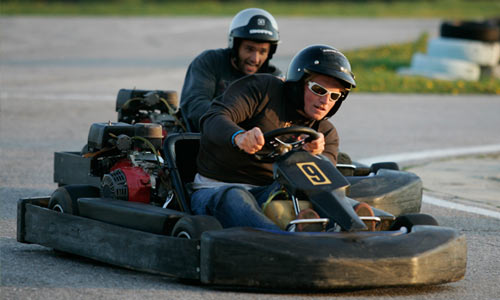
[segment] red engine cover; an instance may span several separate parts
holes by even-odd
[[[142,168],[133,166],[131,162],[127,158],[126,160],[122,160],[115,164],[111,169],[113,171],[120,168],[125,175],[127,183],[128,191],[128,201],[146,203],[150,203],[151,189],[151,184],[150,175],[145,172]]]

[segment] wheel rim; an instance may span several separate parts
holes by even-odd
[[[64,213],[64,210],[60,204],[56,204],[52,209],[52,210],[62,213]]]
[[[178,238],[182,238],[191,239],[191,235],[188,232],[184,231],[180,231],[177,235]]]

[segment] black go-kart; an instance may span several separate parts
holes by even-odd
[[[106,158],[113,155],[104,155],[98,161],[93,157],[96,152],[105,150],[105,145],[99,144],[100,135],[104,131],[122,130],[124,123],[135,125],[137,130],[142,132],[135,135],[144,136],[148,134],[158,139],[174,133],[190,132],[189,122],[185,121],[178,107],[178,99],[176,91],[121,89],[118,93],[116,100],[116,111],[118,115],[118,123],[108,124],[93,124],[89,132],[88,143],[81,152],[56,152],[54,159],[54,181],[60,186],[71,184],[88,184],[100,187],[103,175],[110,173],[114,161]],[[422,181],[418,176],[410,172],[401,171],[395,162],[385,162],[375,163],[369,166],[351,160],[347,153],[339,153],[339,162],[336,167],[346,177],[350,184],[346,192],[349,197],[395,215],[420,212],[422,197]],[[162,190],[157,201],[165,199]],[[130,136],[134,135],[129,128],[127,132]],[[159,127],[153,124],[161,124],[161,133]],[[191,159],[196,160],[195,155]]]
[[[284,142],[283,135],[308,135],[313,138],[317,133],[308,128],[288,128],[266,133],[266,150],[257,154],[256,159],[275,161],[275,178],[281,185],[281,195],[267,204],[265,213],[283,229],[274,231],[251,228],[223,228],[213,216],[191,215],[189,201],[190,189],[196,170],[195,158],[199,148],[199,134],[191,133],[170,134],[162,144],[161,126],[157,124],[93,124],[89,136],[87,162],[83,165],[89,172],[85,178],[93,178],[100,183],[61,185],[51,196],[20,199],[18,206],[18,242],[34,243],[126,268],[196,280],[209,285],[274,289],[334,289],[389,286],[435,284],[457,281],[464,277],[466,266],[466,238],[454,229],[439,226],[432,216],[416,213],[397,216],[373,207],[373,215],[360,217],[354,210],[359,202],[346,196],[349,183],[336,167],[327,160],[300,150],[302,142]],[[319,218],[301,219],[296,216],[307,207],[311,207],[319,213]],[[297,232],[298,228],[316,224],[314,232]]]

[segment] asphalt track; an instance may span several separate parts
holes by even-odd
[[[0,18],[0,281],[0,298],[5,299],[313,299],[319,298],[390,299],[498,299],[500,267],[500,203],[499,113],[500,101],[497,96],[388,95],[352,94],[333,120],[340,133],[342,149],[357,160],[366,161],[392,160],[417,173],[424,180],[425,194],[422,211],[434,215],[442,225],[456,228],[468,237],[468,265],[465,279],[455,283],[425,287],[374,289],[355,291],[332,291],[323,293],[299,292],[263,292],[214,289],[165,277],[131,271],[68,255],[60,254],[41,246],[16,243],[16,200],[22,197],[49,195],[55,188],[52,179],[53,151],[80,149],[84,143],[91,123],[116,119],[114,98],[119,88],[180,89],[187,62],[204,49],[225,46],[229,18]],[[293,19],[278,19],[283,36],[275,61],[283,70],[294,52],[311,43],[325,43],[344,49],[394,42],[412,40],[424,31],[436,34],[439,20]]]

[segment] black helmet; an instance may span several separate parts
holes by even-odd
[[[229,30],[228,45],[229,48],[237,51],[238,45],[238,39],[252,40],[258,42],[267,42],[271,43],[270,51],[268,56],[268,60],[271,59],[276,50],[279,39],[279,34],[277,22],[271,14],[263,9],[255,8],[249,8],[239,12],[232,20]]]
[[[296,82],[302,79],[305,73],[316,73],[332,77],[341,81],[349,88],[354,88],[356,85],[349,61],[339,50],[327,45],[313,45],[305,48],[296,54],[289,65],[286,78],[286,81],[292,82]]]
[[[345,85],[347,89],[327,115],[327,118],[335,114],[343,101],[347,96],[350,89],[356,87],[355,76],[351,71],[351,67],[347,58],[339,51],[333,47],[326,45],[312,45],[303,49],[294,56],[288,68],[286,80],[289,86],[293,88],[295,94],[301,97],[295,97],[298,108],[303,108],[303,93],[304,79],[306,74],[316,73],[335,78]]]

